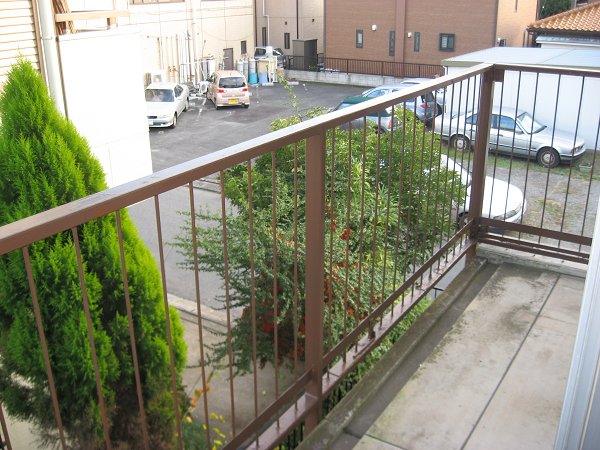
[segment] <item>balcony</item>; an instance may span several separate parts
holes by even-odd
[[[94,311],[87,308],[86,255],[77,242],[82,225],[109,216],[116,230],[114,244],[120,256],[122,311],[128,310],[137,293],[129,292],[126,262],[131,256],[122,236],[121,215],[143,207],[156,224],[156,233],[144,238],[154,251],[162,284],[163,307],[177,302],[168,292],[174,281],[195,284],[197,298],[182,302],[188,358],[181,385],[197,406],[190,417],[175,400],[173,407],[175,440],[182,449],[186,423],[198,429],[212,445],[222,441],[226,448],[272,448],[280,443],[294,447],[302,434],[309,449],[327,441],[343,449],[358,443],[359,448],[463,448],[481,448],[506,436],[517,436],[505,446],[527,442],[522,436],[543,436],[542,446],[552,445],[562,404],[591,246],[599,194],[596,154],[593,150],[570,163],[544,168],[533,155],[519,155],[515,142],[505,156],[486,151],[499,149],[494,117],[511,106],[505,96],[510,90],[523,106],[529,77],[554,80],[559,87],[567,78],[581,80],[578,94],[571,97],[573,149],[582,127],[598,126],[598,117],[582,117],[585,83],[598,82],[600,72],[483,64],[456,76],[446,76],[409,89],[294,124],[261,137],[10,224],[0,227],[0,256],[22,255],[22,279],[28,279],[31,325],[38,331],[47,383],[45,403],[53,413],[58,444],[67,449],[70,436],[61,419],[69,411],[60,388],[54,389],[57,365],[47,333],[59,324],[44,317],[40,303],[51,297],[39,284],[30,259],[36,243],[60,235],[73,246],[73,272],[79,274],[82,309],[89,329],[84,341],[91,352],[95,347]],[[143,380],[136,371],[143,358],[134,351],[141,341],[134,315],[127,314],[133,367],[129,400],[137,405],[142,448],[150,448]],[[121,406],[118,398],[106,408],[99,374],[103,361],[93,361],[100,434],[107,448],[112,447],[111,408]],[[432,92],[445,112],[424,126],[410,111],[411,99]],[[370,355],[410,319],[413,324],[376,366],[351,390]],[[552,391],[552,403],[529,412],[523,406],[541,385]],[[169,345],[173,399],[181,397],[168,316],[164,328]],[[445,126],[472,143],[472,150],[430,132]],[[9,444],[16,436],[3,404],[1,412],[3,441]],[[202,294],[218,285],[221,310],[211,311]],[[217,178],[218,192],[209,195],[196,188],[198,181]],[[183,215],[172,214],[173,197],[182,195],[188,203]],[[163,230],[174,224],[188,245],[164,237]],[[455,118],[467,111],[477,111],[478,118],[471,128]],[[169,266],[165,255],[179,249],[183,269]],[[383,128],[384,110],[389,107],[394,120]],[[549,366],[532,364],[532,354],[542,357]],[[551,101],[555,111],[563,107],[560,95]],[[219,361],[214,358],[215,345],[223,349]],[[521,421],[518,412],[539,419]],[[536,120],[536,95],[530,112]],[[597,140],[587,143],[588,150],[599,146]],[[413,311],[426,311],[416,319]],[[188,278],[174,275],[180,269]]]

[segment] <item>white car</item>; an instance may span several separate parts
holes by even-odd
[[[180,115],[189,108],[189,88],[185,85],[170,82],[166,83],[152,83],[146,87],[145,94],[148,124],[149,127],[170,127],[175,128]]]
[[[522,191],[517,187],[499,179],[488,176],[486,175],[482,211],[482,217],[499,220],[512,223],[520,223],[526,210],[526,201]],[[471,183],[471,174],[458,163],[442,154],[441,166],[447,165],[448,169],[457,172],[460,176],[463,185],[467,186],[466,200],[461,204],[457,206],[456,217],[458,226],[462,226],[468,214],[468,207],[470,203]]]

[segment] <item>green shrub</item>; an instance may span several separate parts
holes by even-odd
[[[74,126],[57,111],[40,76],[28,62],[20,61],[11,69],[0,100],[1,127],[0,134],[0,226],[12,222],[106,189],[104,174],[99,163],[92,155],[86,141],[77,132]],[[104,448],[102,426],[72,233],[64,232],[28,246],[60,409],[61,418],[69,441],[77,448]],[[79,226],[77,232],[80,245],[100,375],[113,447],[137,448],[142,445],[141,431],[130,343],[115,216],[111,214]],[[57,433],[42,350],[35,320],[22,252],[17,251],[0,256],[0,401],[12,417],[33,422],[43,439],[56,442]],[[126,211],[121,211],[122,227],[129,288],[147,419],[153,448],[170,448],[175,436],[175,418],[164,309],[160,276],[153,257],[140,238]],[[170,310],[171,326],[176,369],[178,381],[185,364],[186,346],[183,340],[183,329],[176,311]]]
[[[439,154],[437,143],[410,112],[397,108],[397,119],[405,124],[394,132],[380,136],[355,130],[350,137],[348,131],[328,130],[326,147],[326,189],[325,282],[323,299],[325,312],[325,347],[329,348],[366,316],[368,312],[399,287],[405,274],[428,257],[445,230],[449,230],[451,203],[461,196],[459,179],[454,172],[438,176]],[[304,311],[305,193],[305,143],[301,140],[296,148],[292,145],[254,159],[249,170],[247,165],[238,165],[226,171],[224,177],[225,195],[231,207],[227,217],[230,305],[243,311],[232,330],[233,363],[240,374],[252,370],[253,356],[251,343],[254,331],[257,339],[257,359],[261,365],[275,361],[274,346],[276,323],[279,361],[304,357]],[[197,214],[197,222],[209,225],[197,228],[200,270],[215,272],[225,278],[221,216],[200,210]],[[193,271],[195,265],[189,220],[174,244],[185,258],[184,266]],[[228,355],[228,342],[224,340],[212,349],[211,362],[217,364]],[[249,216],[253,212],[254,274],[250,272],[249,241]],[[290,118],[276,120],[272,128],[280,129],[304,119],[298,113]],[[273,166],[275,166],[276,216],[273,220]],[[252,177],[252,211],[248,203],[248,181]],[[277,249],[277,274],[274,273],[273,248]],[[294,187],[296,150],[297,154],[297,196]],[[274,290],[277,294],[277,315],[274,310]],[[252,312],[252,288],[255,300],[254,319]],[[332,182],[335,201],[330,203]],[[299,217],[294,219],[295,200]],[[296,250],[299,254],[297,267],[294,262]]]

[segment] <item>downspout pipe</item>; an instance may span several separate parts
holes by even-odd
[[[51,1],[37,1],[43,55],[40,55],[44,60],[46,72],[46,77],[49,90],[57,108],[62,114],[66,116],[66,108],[63,88],[63,84],[57,40],[55,29],[54,13]]]
[[[263,0],[262,4],[263,8],[263,17],[267,18],[266,19],[267,39],[267,43],[266,41],[265,45],[271,45],[270,38],[270,19],[269,15],[266,14],[265,0]]]

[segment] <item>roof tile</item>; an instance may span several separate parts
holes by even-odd
[[[531,23],[528,28],[529,30],[546,31],[563,31],[593,33],[600,33],[600,3],[593,3],[585,6],[566,11],[562,13]]]

